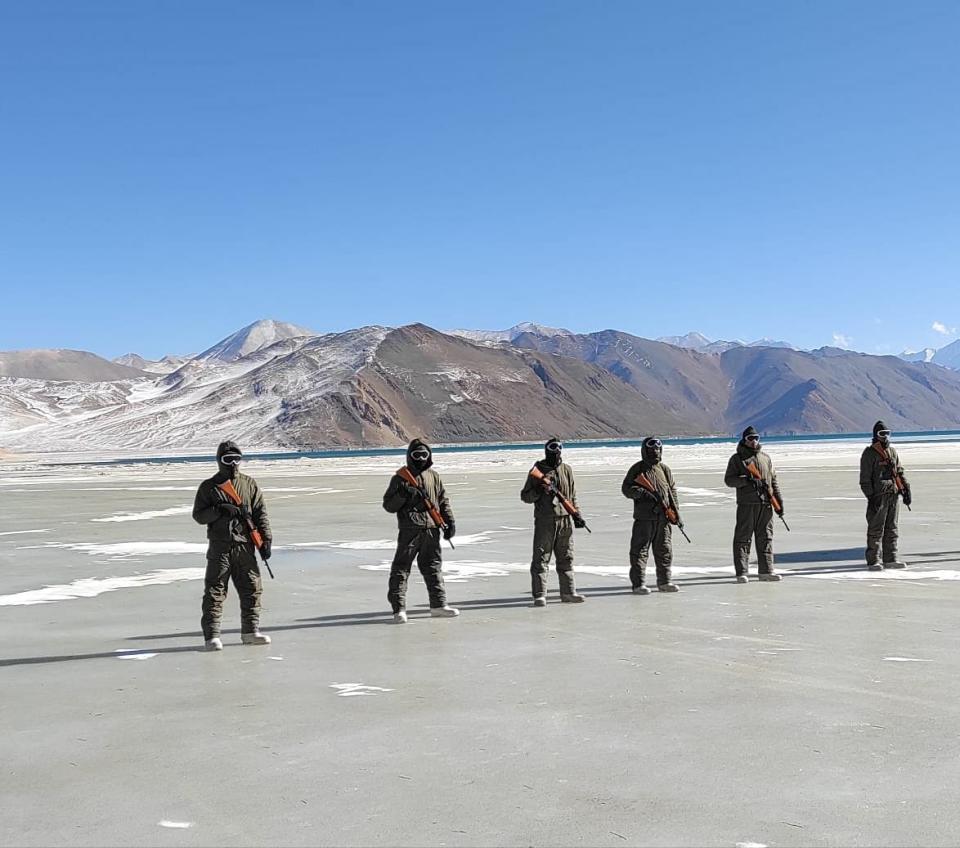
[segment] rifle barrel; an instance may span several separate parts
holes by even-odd
[[[692,544],[692,542],[688,535],[686,533],[683,527],[678,526],[678,530],[679,529],[681,533],[688,542]]]
[[[778,516],[788,531],[790,531],[790,528],[785,519],[783,515]]]

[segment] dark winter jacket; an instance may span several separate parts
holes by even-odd
[[[665,499],[668,504],[679,511],[679,504],[674,480],[671,469],[662,462],[653,465],[644,459],[631,466],[623,480],[621,489],[624,496],[634,501],[633,516],[635,520],[653,520],[665,516],[660,501]],[[651,499],[645,489],[634,481],[642,472],[655,487],[658,494],[657,500]]]
[[[766,493],[761,495],[753,477],[746,468],[752,464],[760,473],[764,482],[770,485],[777,500],[782,507],[783,503],[776,472],[771,459],[762,449],[749,447],[742,439],[729,461],[724,478],[725,485],[736,489],[736,503],[755,505],[770,502]]]
[[[397,515],[399,529],[432,529],[438,526],[430,516],[425,502],[407,493],[405,481],[398,474],[394,474],[383,497],[383,507],[386,511]],[[418,469],[410,456],[416,448],[429,446],[415,438],[408,447],[406,465],[429,500],[438,510],[447,524],[453,524],[454,516],[441,479],[438,473],[432,470],[432,455],[424,468]]]
[[[550,520],[568,515],[558,498],[547,493],[545,486],[529,473],[520,494],[522,502],[535,505],[534,513],[535,521],[546,519]],[[571,467],[562,461],[555,467],[540,459],[535,465],[556,487],[557,491],[578,509],[574,476]]]
[[[909,490],[909,485],[906,480],[896,449],[891,446],[885,449],[888,456],[888,461],[883,460],[875,446],[875,442],[863,450],[860,466],[860,487],[864,495],[868,498],[886,494],[894,494],[896,490],[894,479],[894,468]]]
[[[234,519],[225,516],[219,509],[219,505],[233,502],[217,487],[228,478],[220,473],[200,483],[196,496],[192,515],[195,521],[207,526],[207,536],[212,548],[250,541],[243,519],[239,517]],[[262,493],[253,477],[237,472],[231,479],[243,503],[250,509],[253,520],[265,541],[272,541],[272,533]]]

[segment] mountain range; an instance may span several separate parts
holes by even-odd
[[[552,434],[567,438],[730,435],[750,424],[767,433],[863,432],[881,417],[897,431],[960,428],[960,374],[927,361],[909,362],[894,356],[872,356],[831,347],[802,352],[782,343],[734,343],[719,352],[705,337],[654,341],[615,330],[584,334],[526,323],[504,331],[440,331],[418,324],[395,328],[373,326],[319,335],[293,324],[260,320],[191,357],[169,356],[154,362],[131,353],[112,362],[83,351],[22,351],[0,354],[0,447],[12,451],[64,450],[137,451],[209,450],[227,436],[255,449],[314,449],[323,447],[398,445],[417,435],[439,443],[538,440]]]

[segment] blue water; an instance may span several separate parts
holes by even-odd
[[[405,447],[390,448],[346,449],[261,453],[246,453],[245,458],[264,461],[306,458],[340,458],[394,456],[405,456]],[[433,448],[436,454],[492,450],[527,451],[543,449],[543,441],[516,443],[476,443],[452,445]],[[104,466],[140,464],[163,464],[175,462],[192,463],[210,463],[216,457],[212,454],[204,456],[172,456],[106,460],[81,463],[85,465]],[[869,441],[872,435],[867,433],[784,435],[763,436],[763,443],[837,441]],[[960,430],[918,431],[906,433],[894,433],[894,442],[900,444],[913,441],[960,441]],[[609,448],[640,447],[643,440],[597,440],[577,441],[563,441],[567,448]],[[689,445],[735,443],[739,439],[735,437],[664,438],[664,445]],[[56,466],[77,464],[78,463],[44,463]]]

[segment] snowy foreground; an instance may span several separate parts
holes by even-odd
[[[954,729],[960,711],[957,645],[960,580],[960,443],[898,442],[915,493],[914,511],[901,513],[901,553],[910,570],[875,574],[863,570],[864,502],[857,485],[858,442],[773,444],[792,533],[775,530],[781,584],[734,584],[730,550],[734,503],[721,478],[731,446],[668,447],[692,544],[674,536],[678,596],[633,597],[626,579],[631,506],[618,492],[634,450],[569,449],[582,507],[594,533],[577,533],[577,580],[586,605],[528,607],[531,510],[517,496],[536,453],[491,450],[437,456],[458,520],[457,550],[444,552],[449,601],[464,611],[459,620],[431,620],[420,576],[411,578],[409,626],[391,625],[384,594],[395,529],[379,498],[400,457],[252,462],[245,468],[264,485],[275,530],[274,581],[266,580],[263,627],[275,640],[267,650],[239,646],[237,596],[227,599],[223,654],[197,652],[204,538],[189,516],[196,485],[214,469],[196,464],[49,467],[28,459],[0,461],[3,521],[0,527],[0,719],[0,844],[21,845],[562,845],[954,845],[960,822],[953,795],[960,773]]]

